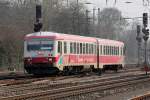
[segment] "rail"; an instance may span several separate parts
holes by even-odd
[[[137,96],[130,99],[128,100],[150,100],[150,92],[148,93],[147,93],[143,95]]]
[[[139,83],[143,82],[150,81],[149,76],[142,76],[138,77],[135,77],[122,79],[116,80],[105,82],[97,82],[86,84],[79,85],[75,86],[71,86],[63,88],[53,89],[54,90],[49,90],[38,92],[29,93],[25,94],[17,95],[1,98],[0,100],[17,100],[32,99],[41,100],[46,99],[44,100],[49,99],[58,99],[67,97],[72,96],[88,93],[96,91],[101,91],[109,89],[113,89],[114,88],[126,86]]]

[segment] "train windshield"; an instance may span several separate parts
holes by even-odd
[[[27,50],[30,51],[52,51],[53,49],[54,41],[41,39],[32,39],[34,40],[27,41]]]

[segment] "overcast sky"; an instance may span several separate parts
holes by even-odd
[[[85,0],[85,2],[87,1],[93,3],[93,5],[102,9],[106,7],[115,7],[119,9],[122,13],[123,16],[126,17],[141,17],[143,12],[147,12],[150,11],[149,9],[148,11],[148,7],[144,7],[143,4],[143,0],[116,0],[118,2],[115,4],[114,5],[115,1],[115,0],[107,0],[108,2],[107,6],[106,4],[106,0]],[[133,3],[125,3],[129,1]]]

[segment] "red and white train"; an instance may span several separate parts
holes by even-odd
[[[89,37],[74,35],[66,34],[51,32],[39,32],[35,33],[29,34],[25,36],[24,47],[24,67],[27,72],[31,74],[49,74],[61,72],[65,73],[74,72],[80,72],[85,69],[92,69],[92,71],[97,71],[101,72],[101,70],[103,70],[112,69],[116,71],[120,68],[124,68],[124,43],[119,41]]]

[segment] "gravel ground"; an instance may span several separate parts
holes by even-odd
[[[120,88],[116,90],[109,90],[101,92],[96,92],[83,95],[82,95],[75,97],[69,97],[65,99],[59,99],[62,100],[129,100],[133,97],[138,96],[144,94],[148,92],[150,92],[150,84],[149,84],[150,82],[148,82],[141,84],[137,84],[133,86]]]

